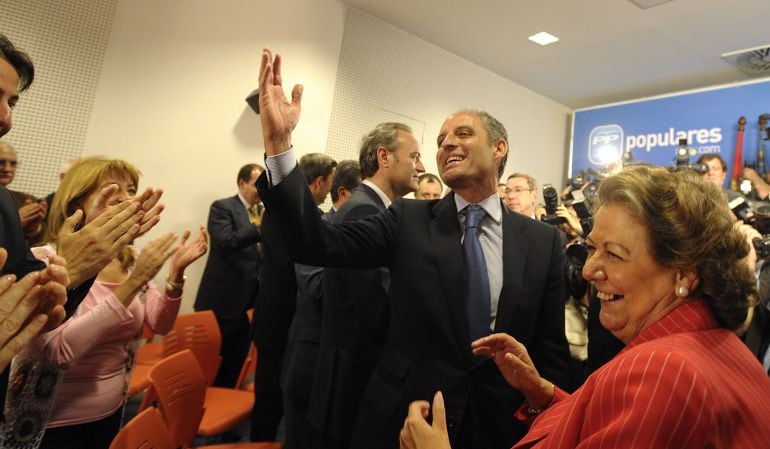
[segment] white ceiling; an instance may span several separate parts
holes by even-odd
[[[723,53],[770,44],[770,0],[674,0],[646,10],[641,9],[629,0],[341,0],[346,4],[430,42],[569,107],[577,108],[750,79],[719,56]],[[546,31],[560,38],[559,42],[543,47],[528,41],[526,37],[541,31]]]

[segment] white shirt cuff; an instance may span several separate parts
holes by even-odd
[[[265,164],[268,172],[268,178],[271,187],[276,186],[286,178],[297,165],[297,160],[294,154],[293,147],[286,151],[277,155],[267,156],[265,160]]]

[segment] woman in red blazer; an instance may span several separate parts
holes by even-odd
[[[530,431],[514,448],[562,449],[571,448],[755,448],[770,447],[770,378],[734,332],[740,328],[756,298],[756,283],[750,267],[757,259],[744,234],[735,226],[719,190],[688,173],[672,173],[651,167],[634,167],[605,180],[600,187],[594,228],[588,238],[589,254],[583,273],[597,291],[602,304],[600,322],[627,345],[621,353],[590,376],[582,387],[570,396],[539,376],[524,346],[506,334],[497,334],[474,341],[474,352],[492,357],[508,382],[528,398],[516,414],[520,420],[531,423]],[[412,403],[401,436],[401,448],[447,448],[443,398],[439,392],[434,399],[432,425],[425,421],[431,406],[425,400]]]

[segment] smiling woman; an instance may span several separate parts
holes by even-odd
[[[601,323],[628,345],[619,355],[592,374],[571,397],[540,376],[523,345],[505,333],[492,335],[473,342],[474,353],[492,357],[510,385],[522,391],[527,399],[517,413],[520,420],[533,423],[529,432],[514,448],[642,448],[765,447],[770,439],[770,429],[762,421],[770,412],[770,381],[762,367],[733,331],[741,326],[756,295],[755,280],[747,262],[753,255],[745,237],[733,223],[719,188],[693,173],[668,171],[649,167],[633,167],[604,181],[599,190],[595,225],[589,237],[590,255],[582,274],[594,285],[602,302]],[[448,448],[443,421],[443,398],[438,394],[433,403],[433,422],[430,426],[424,419],[430,406],[426,401],[413,403],[401,434],[402,448]]]

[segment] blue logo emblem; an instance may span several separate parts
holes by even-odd
[[[623,152],[623,147],[624,141],[623,130],[619,125],[613,124],[608,125],[603,125],[593,128],[589,135],[588,158],[591,163],[597,165],[603,165],[620,160]]]

